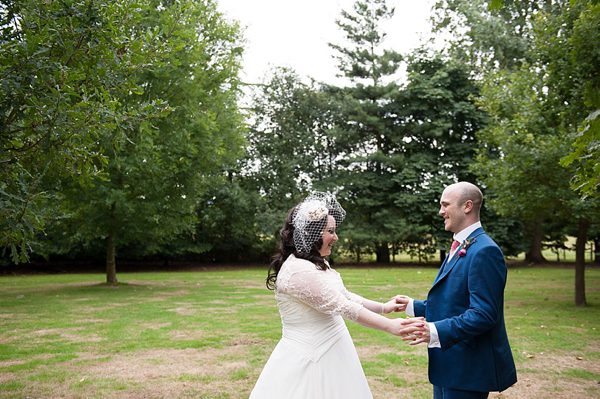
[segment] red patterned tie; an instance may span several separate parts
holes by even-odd
[[[460,243],[460,242],[455,240],[455,242],[454,240],[451,247],[451,251],[450,253],[452,256],[458,247],[459,247]]]

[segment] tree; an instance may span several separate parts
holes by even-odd
[[[577,226],[577,250],[575,300],[576,305],[585,305],[585,293],[581,270],[583,263],[583,252],[590,223],[598,218],[598,201],[581,202],[569,187],[569,178],[573,171],[560,166],[559,161],[568,148],[568,124],[559,124],[555,117],[561,110],[550,107],[554,103],[553,92],[547,81],[539,76],[538,69],[525,65],[512,72],[502,71],[488,77],[482,89],[481,106],[490,114],[491,124],[477,134],[484,146],[478,152],[477,161],[473,166],[473,171],[477,172],[484,184],[492,189],[495,194],[492,205],[500,213],[519,217],[530,224],[537,238],[532,242],[541,244],[529,253],[541,255],[542,224],[549,220],[555,223],[559,221]]]
[[[596,1],[581,0],[568,2],[560,8],[560,12],[544,14],[536,23],[536,49],[543,69],[546,73],[545,79],[549,95],[548,108],[556,112],[548,115],[550,120],[566,130],[574,140],[575,149],[573,153],[563,158],[561,164],[568,167],[577,158],[577,170],[571,172],[575,177],[572,187],[584,195],[595,194],[600,177],[598,140],[600,136],[600,131],[597,117],[600,106],[600,56],[598,40],[600,36],[600,7]],[[578,225],[576,256],[575,291],[575,305],[585,307],[585,248],[590,224],[598,222],[598,206],[600,198],[596,195],[583,203],[575,202],[573,208],[576,212]],[[577,139],[577,131],[581,133]]]
[[[264,201],[259,208],[259,232],[266,240],[270,240],[272,252],[276,250],[278,233],[288,210],[306,196],[311,189],[321,189],[327,191],[335,191],[335,186],[330,186],[325,182],[335,173],[336,163],[335,156],[332,152],[334,136],[328,133],[337,122],[338,108],[334,99],[316,87],[314,81],[309,84],[303,83],[295,72],[287,68],[274,68],[264,82],[253,93],[251,104],[251,121],[247,137],[247,155],[240,163],[239,184],[247,191],[260,193]]]
[[[572,181],[572,187],[584,198],[591,196],[597,196],[600,183],[600,6],[597,1],[572,1],[566,9],[554,19],[547,19],[540,23],[538,34],[543,60],[548,65],[549,79],[559,92],[558,99],[566,101],[569,106],[564,107],[564,116],[578,125],[577,132],[573,134],[573,147],[570,153],[561,160],[563,166],[576,165],[576,172]]]
[[[543,262],[542,249],[543,234],[542,225],[546,219],[554,216],[560,204],[550,198],[556,198],[558,192],[568,196],[569,192],[564,192],[565,182],[568,178],[566,171],[558,165],[560,150],[565,144],[560,135],[554,133],[554,128],[547,124],[542,109],[543,85],[537,82],[535,71],[526,64],[517,72],[499,72],[494,75],[490,74],[484,85],[480,103],[490,115],[492,123],[486,128],[477,133],[484,146],[478,151],[477,162],[472,166],[487,187],[495,193],[490,205],[503,215],[517,217],[525,221],[532,243],[527,259],[535,263]]]
[[[131,92],[120,99],[124,106],[137,108],[138,104],[159,99],[169,103],[173,110],[168,118],[142,122],[127,132],[118,127],[99,136],[98,143],[107,161],[102,177],[94,180],[92,186],[86,187],[69,184],[62,188],[61,197],[71,216],[66,222],[77,232],[72,236],[74,240],[102,240],[106,246],[107,282],[116,282],[116,250],[136,246],[142,248],[141,254],[150,255],[158,253],[185,233],[188,239],[187,251],[205,251],[208,247],[206,243],[194,241],[198,201],[226,164],[232,164],[241,153],[242,137],[242,119],[236,105],[240,55],[238,26],[225,21],[213,2],[155,2],[143,11],[137,25],[129,27],[132,32],[143,31],[172,32],[175,46],[163,63],[136,75],[138,85],[145,89],[141,92]]]
[[[276,250],[269,239],[258,232],[263,231],[261,224],[266,221],[260,219],[265,202],[258,192],[251,190],[243,190],[240,180],[230,173],[230,178],[217,179],[203,192],[199,202],[198,210],[199,216],[194,239],[209,246],[203,254],[202,259],[216,262],[245,261],[261,259],[266,261]],[[281,228],[282,219],[277,221]]]
[[[385,0],[356,1],[352,12],[342,11],[342,19],[336,21],[349,43],[348,48],[335,44],[329,45],[339,53],[338,58],[340,74],[346,77],[355,85],[341,89],[329,88],[333,92],[343,97],[349,111],[346,122],[337,133],[337,149],[344,171],[337,183],[343,188],[342,195],[350,204],[346,226],[349,231],[365,236],[371,237],[370,241],[376,252],[378,262],[389,262],[389,244],[399,238],[396,232],[400,229],[401,218],[390,194],[396,191],[392,177],[396,170],[394,162],[390,157],[395,149],[390,137],[393,133],[394,117],[387,109],[398,88],[396,82],[385,82],[399,69],[402,58],[398,53],[388,50],[379,50],[387,35],[381,31],[381,23],[394,15],[394,8],[388,8]],[[352,243],[358,238],[349,233],[348,239],[359,254],[362,243]]]
[[[469,73],[469,69],[463,63],[445,59],[439,54],[431,54],[419,49],[409,59],[407,69],[409,82],[398,93],[390,109],[397,119],[396,149],[397,171],[392,178],[398,189],[393,195],[396,207],[400,209],[411,234],[404,239],[408,242],[419,243],[427,236],[430,252],[440,249],[442,261],[451,239],[445,231],[438,215],[441,194],[447,185],[456,181],[475,181],[475,175],[468,169],[473,160],[475,149],[478,145],[475,133],[486,124],[486,115],[474,105],[473,98],[479,94],[479,88]]]
[[[97,142],[101,136],[117,128],[128,132],[142,121],[163,115],[169,110],[162,101],[139,102],[126,107],[118,100],[128,93],[144,91],[137,83],[137,74],[152,65],[159,65],[164,54],[171,50],[172,26],[165,25],[165,30],[130,30],[143,19],[138,10],[148,7],[148,0],[137,1],[47,2],[42,5],[33,0],[5,1],[0,2],[0,28],[2,32],[0,47],[0,182],[0,245],[9,251],[14,262],[25,262],[35,244],[34,235],[43,230],[49,220],[56,217],[56,181],[67,178],[88,185],[91,178],[98,175],[107,162],[107,157],[98,150]]]
[[[435,25],[437,30],[448,30],[455,34],[450,54],[454,57],[467,61],[475,69],[478,80],[490,82],[497,78],[500,74],[518,70],[524,70],[531,65],[537,65],[539,55],[536,51],[536,32],[533,27],[540,15],[553,15],[561,12],[562,1],[554,5],[549,2],[541,0],[521,1],[503,1],[501,7],[486,8],[484,2],[467,3],[453,0],[444,0],[437,3],[438,14]],[[535,262],[545,261],[542,255],[542,240],[545,235],[541,215],[536,218],[531,214],[543,215],[535,203],[531,203],[531,213],[525,217],[525,226],[527,234],[531,240],[531,245],[527,253],[527,260]],[[498,159],[502,162],[502,152],[494,145],[505,145],[499,141],[494,139],[489,135],[483,134],[479,137],[484,145],[481,153],[483,158]],[[500,198],[506,197],[506,193],[496,193],[493,188],[488,196],[496,199],[491,202],[492,207],[498,204]],[[475,168],[480,170],[479,175],[488,177],[489,169],[481,168],[476,163]],[[513,108],[519,107],[512,98],[506,98]],[[539,104],[535,110],[529,105],[525,105],[532,111],[540,113]],[[512,216],[520,213],[513,209]],[[529,203],[525,203],[519,207],[527,207]],[[522,119],[527,119],[526,115],[521,114]],[[490,90],[495,90],[491,84]],[[503,216],[509,216],[504,211]],[[540,86],[537,90],[544,90]],[[545,172],[540,167],[540,172]]]

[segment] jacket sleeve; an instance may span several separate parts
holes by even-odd
[[[426,313],[427,301],[428,300],[413,300],[413,303],[414,317],[424,317]]]

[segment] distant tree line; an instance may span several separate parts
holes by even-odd
[[[3,262],[25,262],[32,258],[106,260],[108,282],[116,282],[117,259],[266,262],[278,245],[278,233],[287,211],[312,190],[333,191],[348,212],[333,258],[360,261],[373,255],[378,262],[392,262],[401,251],[421,261],[432,260],[438,249],[443,257],[451,239],[438,214],[440,194],[446,185],[462,179],[480,184],[487,199],[481,216],[486,229],[509,256],[525,252],[530,262],[543,262],[543,248],[564,248],[567,236],[577,237],[578,285],[583,277],[583,253],[589,240],[600,250],[599,207],[600,7],[596,1],[503,1],[490,10],[484,1],[439,0],[433,8],[432,32],[450,38],[441,51],[426,44],[405,55],[386,48],[382,24],[395,14],[384,0],[359,0],[336,21],[346,41],[329,45],[348,84],[340,87],[305,80],[290,68],[275,67],[260,85],[254,86],[248,107],[241,107],[243,83],[238,75],[244,45],[242,28],[219,13],[215,1],[114,0],[68,1],[1,0],[0,5],[0,122],[0,242]],[[404,67],[407,79],[398,79]]]

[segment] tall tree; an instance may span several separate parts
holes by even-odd
[[[385,0],[356,1],[351,12],[342,10],[342,19],[335,21],[344,33],[348,46],[329,44],[338,54],[339,68],[341,75],[349,79],[352,85],[339,90],[345,98],[349,112],[347,121],[338,133],[337,151],[343,158],[344,173],[339,179],[338,184],[343,187],[343,195],[351,204],[346,226],[351,233],[346,235],[356,248],[366,244],[363,240],[367,237],[377,253],[377,262],[390,262],[390,244],[398,239],[397,232],[400,228],[401,218],[390,194],[396,191],[392,176],[396,171],[396,164],[391,158],[395,145],[390,138],[393,133],[395,120],[388,108],[399,87],[391,78],[399,69],[402,59],[401,55],[391,50],[380,50],[387,36],[382,30],[383,22],[393,17],[395,10],[389,7]],[[360,238],[351,232],[360,233]]]
[[[577,74],[578,67],[556,69],[562,64],[560,55],[570,52],[569,46],[570,28],[583,13],[570,10],[572,5],[564,7],[558,2],[557,9],[539,16],[534,25],[536,64],[531,66],[526,64],[511,72],[499,72],[488,77],[484,86],[481,105],[492,115],[492,124],[480,133],[481,141],[498,150],[492,157],[486,147],[480,152],[476,168],[485,182],[496,188],[496,207],[503,213],[520,213],[526,220],[541,224],[545,218],[564,221],[575,227],[577,232],[577,251],[575,286],[575,305],[585,305],[584,254],[589,226],[598,220],[599,201],[591,199],[582,203],[569,188],[569,179],[575,170],[559,167],[559,160],[568,152],[569,136],[577,130],[577,120],[586,110],[579,95],[581,76]],[[562,72],[567,75],[561,79]]]
[[[239,45],[240,33],[237,25],[228,23],[217,10],[214,2],[178,1],[166,2],[157,0],[141,12],[141,19],[136,26],[128,27],[132,32],[143,31],[172,32],[176,46],[169,54],[164,63],[136,76],[138,85],[144,88],[143,92],[129,94],[120,99],[127,107],[158,99],[168,102],[173,109],[169,117],[136,125],[134,131],[126,132],[118,127],[101,135],[98,141],[108,161],[101,179],[96,179],[90,188],[70,185],[63,190],[64,201],[73,216],[67,222],[78,232],[72,237],[85,240],[104,240],[106,247],[107,282],[116,282],[116,251],[127,246],[142,247],[142,254],[150,255],[158,252],[182,233],[186,233],[189,243],[193,242],[198,200],[213,181],[211,177],[222,172],[224,164],[232,164],[241,153],[242,137],[242,119],[236,105],[239,67],[241,52]],[[196,242],[187,249],[206,250],[206,243]]]
[[[600,121],[597,117],[600,113],[600,42],[600,5],[595,0],[573,0],[565,3],[562,7],[560,1],[556,5],[558,12],[547,13],[535,22],[536,46],[540,66],[546,73],[544,78],[548,92],[547,110],[545,114],[550,123],[558,125],[568,133],[570,141],[574,141],[575,150],[572,155],[563,158],[562,165],[568,166],[577,158],[575,172],[571,166],[570,171],[575,177],[572,187],[584,195],[595,195],[584,202],[573,201],[573,208],[577,225],[576,267],[575,280],[575,304],[579,306],[586,305],[585,292],[585,250],[590,224],[600,222],[599,213],[600,196],[596,195],[597,186],[600,182],[600,168],[598,164],[600,153],[598,143],[600,139]]]
[[[4,252],[8,249],[14,262],[25,262],[34,243],[34,235],[45,228],[47,221],[57,216],[56,197],[57,189],[56,182],[64,178],[85,184],[107,164],[107,157],[100,152],[97,144],[100,138],[118,127],[122,132],[129,131],[141,121],[164,114],[167,109],[161,101],[141,102],[124,107],[120,101],[127,93],[144,91],[137,81],[138,72],[161,63],[163,55],[172,49],[172,31],[165,24],[165,30],[131,30],[144,19],[138,11],[151,6],[147,0],[125,0],[84,2],[64,1],[39,2],[32,0],[5,0],[0,2],[0,28],[2,32],[0,43],[0,192],[0,243]]]
[[[444,187],[455,181],[475,181],[475,176],[469,169],[478,145],[475,133],[486,124],[486,115],[474,105],[473,98],[479,94],[479,89],[464,63],[445,59],[440,55],[418,50],[407,60],[408,83],[399,92],[390,109],[397,118],[397,128],[402,134],[396,136],[397,144],[397,171],[392,178],[396,182],[398,190],[393,195],[395,203],[409,223],[410,235],[404,241],[417,244],[427,236],[430,251],[440,250],[442,261],[445,256],[445,251],[450,245],[450,238],[443,228],[438,214],[440,198]]]
[[[567,183],[568,172],[559,166],[558,162],[566,144],[562,135],[555,131],[555,127],[547,123],[543,109],[544,94],[543,83],[539,82],[534,69],[525,64],[518,72],[498,72],[494,75],[489,75],[482,90],[481,105],[490,115],[492,123],[486,128],[477,133],[484,146],[478,150],[477,161],[473,166],[473,170],[495,194],[491,202],[492,207],[505,216],[517,217],[524,221],[532,243],[526,260],[536,263],[545,261],[542,255],[542,244],[544,237],[543,226],[545,222],[555,218],[562,205],[551,199],[570,197]]]
[[[475,75],[480,81],[501,71],[513,71],[524,65],[530,65],[536,62],[537,56],[533,50],[536,38],[532,27],[535,20],[542,12],[551,12],[554,8],[551,3],[545,0],[514,1],[510,0],[488,7],[486,1],[464,2],[453,0],[439,0],[434,7],[437,11],[434,21],[434,31],[446,31],[451,33],[449,54],[453,57],[467,62],[473,69]],[[543,217],[536,221],[529,218],[525,224],[527,235],[531,241],[527,254],[527,259],[534,262],[541,262],[545,260],[542,254],[544,232]],[[486,153],[492,157],[500,154],[493,146],[492,141],[488,142],[481,135]],[[497,193],[492,189],[488,196],[495,198],[503,197],[503,193]],[[498,201],[492,201],[492,206]]]

